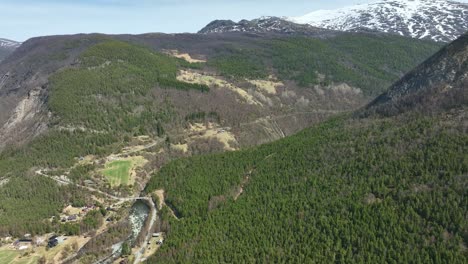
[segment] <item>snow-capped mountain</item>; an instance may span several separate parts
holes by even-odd
[[[0,47],[4,47],[15,48],[19,47],[21,44],[22,43],[6,39],[0,38]]]
[[[238,32],[261,33],[295,34],[306,35],[319,35],[331,31],[312,26],[307,24],[299,24],[277,17],[260,17],[262,18],[251,20],[242,20],[237,23],[231,20],[216,20],[210,23],[197,33],[204,34],[223,33]]]
[[[14,41],[6,39],[0,38],[0,61],[2,61],[4,59],[9,55],[17,48],[21,45],[21,43]]]
[[[292,17],[287,20],[297,23],[306,24],[318,27],[344,31],[376,31],[397,34],[422,39],[430,39],[443,42],[450,42],[468,31],[468,4],[444,0],[381,0],[367,4],[363,4],[332,10],[319,10],[300,17]]]

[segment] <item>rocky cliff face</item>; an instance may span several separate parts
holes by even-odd
[[[11,143],[18,143],[25,142],[46,130],[47,128],[47,116],[49,115],[46,103],[48,96],[48,80],[49,76],[59,69],[73,64],[78,54],[86,47],[95,41],[91,38],[84,37],[81,35],[64,38],[59,36],[34,38],[27,41],[19,47],[5,60],[0,65],[0,149]],[[69,46],[73,42],[75,46]],[[76,42],[73,40],[80,40]]]
[[[407,75],[390,87],[389,91],[376,98],[367,108],[367,114],[376,113],[383,115],[393,115],[411,110],[434,111],[446,108],[451,108],[468,104],[468,34],[466,34],[447,46]]]

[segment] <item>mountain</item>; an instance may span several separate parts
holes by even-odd
[[[198,112],[217,112],[226,125],[236,127],[239,123],[252,123],[251,126],[243,126],[244,131],[237,131],[239,143],[263,143],[305,128],[313,118],[302,113],[316,111],[315,117],[327,116],[333,112],[354,109],[365,103],[412,67],[440,48],[437,44],[391,36],[377,36],[364,34],[344,33],[326,39],[305,37],[292,38],[282,35],[265,35],[261,36],[212,34],[202,35],[166,35],[116,36],[90,35],[62,36],[35,38],[26,42],[0,66],[0,149],[11,143],[21,143],[26,142],[47,130],[57,117],[64,116],[64,110],[70,111],[69,116],[76,121],[78,115],[83,118],[72,127],[90,127],[89,121],[85,122],[86,115],[75,114],[83,107],[51,109],[50,103],[57,102],[52,92],[54,76],[62,76],[61,69],[75,68],[82,63],[84,51],[106,40],[110,43],[102,46],[109,62],[115,61],[114,55],[121,49],[129,53],[135,45],[144,45],[151,50],[135,50],[136,54],[144,55],[152,50],[169,57],[166,62],[172,65],[171,77],[188,82],[212,86],[213,81],[230,89],[217,89],[200,97],[206,100],[229,103],[238,107],[224,108],[217,104],[206,104],[201,101],[186,103],[191,98],[177,97],[177,93],[159,89],[159,93],[165,92],[177,107],[178,116],[183,121],[186,115]],[[69,96],[62,98],[64,106],[90,101],[85,98],[74,100]],[[253,122],[269,116],[281,116],[280,120],[264,120],[257,125]],[[113,47],[111,40],[125,41],[121,46]],[[143,79],[144,83],[149,82],[158,87],[155,79]],[[268,136],[256,137],[251,133],[263,133]],[[102,130],[102,126],[94,123],[93,129]],[[93,76],[94,80],[104,78],[101,71],[100,76]],[[388,52],[384,55],[380,51],[383,46]],[[72,75],[79,75],[74,71],[64,71]],[[96,83],[90,83],[97,94]],[[116,87],[121,85],[113,78]],[[136,62],[139,68],[143,67],[140,62]],[[60,87],[64,87],[66,83],[60,82]],[[103,126],[108,127],[106,118]],[[122,45],[128,42],[130,46]]]
[[[368,112],[374,112],[385,115],[393,115],[415,109],[416,108],[426,111],[433,111],[448,107],[453,107],[457,105],[466,105],[468,101],[468,32],[452,43],[448,45],[424,63],[397,82],[388,91],[377,98],[367,107]]]
[[[81,248],[69,258],[85,258],[84,263],[99,263],[112,253],[111,247],[131,236],[130,202],[142,197],[155,212],[152,200],[167,213],[186,218],[178,224],[161,214],[155,229],[172,228],[162,249],[176,249],[171,253],[161,251],[167,259],[197,244],[192,235],[200,236],[200,247],[208,248],[207,243],[227,240],[229,249],[196,253],[217,262],[246,262],[260,255],[267,262],[286,262],[266,258],[273,253],[289,257],[311,256],[304,248],[326,252],[336,237],[318,232],[347,234],[347,227],[352,227],[354,237],[368,237],[359,226],[370,219],[359,218],[351,225],[326,228],[337,213],[347,222],[346,215],[367,215],[359,201],[367,197],[378,206],[387,194],[399,197],[406,193],[391,186],[396,183],[413,183],[409,177],[394,180],[387,175],[393,168],[382,162],[404,162],[400,171],[407,171],[420,156],[417,151],[410,153],[403,160],[398,143],[388,153],[378,146],[388,139],[372,141],[373,136],[387,136],[381,126],[359,129],[368,122],[326,123],[323,128],[313,128],[311,134],[289,138],[303,129],[320,123],[335,115],[344,115],[364,106],[406,73],[440,49],[441,44],[392,35],[342,32],[318,36],[239,32],[224,34],[164,34],[118,35],[87,34],[33,38],[25,42],[0,64],[0,236],[20,238],[25,234],[39,237],[52,233],[69,235],[68,241],[49,252],[63,252],[47,255],[45,247],[38,247],[22,260],[33,262],[43,254],[48,262],[57,262],[54,256],[65,258],[70,252],[67,248]],[[459,216],[452,219],[444,213],[440,224],[423,225],[424,220],[404,211],[405,226],[398,224],[399,217],[391,208],[369,207],[373,215],[385,212],[383,222],[376,222],[369,230],[382,226],[413,230],[419,234],[416,241],[430,241],[431,236],[445,228],[454,238],[439,246],[444,256],[460,257],[446,248],[459,241]],[[232,200],[243,201],[243,191],[250,202],[241,205],[240,219],[235,220],[235,211],[226,211],[228,223],[241,224],[241,232],[228,232],[236,237],[225,237],[226,231],[221,218],[216,233],[196,231],[215,227],[193,225],[207,210],[235,206]],[[139,254],[148,248],[144,235],[153,229],[148,220],[137,238],[128,241]],[[450,150],[452,163],[444,170],[453,175],[464,175],[456,159],[461,148],[454,150],[448,145],[441,150]],[[391,242],[391,252],[397,252],[411,240],[404,236],[390,241],[371,241],[382,245]],[[234,249],[243,249],[241,234],[250,234],[243,260],[237,253],[229,260],[214,254],[230,255]],[[415,167],[417,174],[428,172],[439,188],[438,166]],[[430,212],[439,205],[418,197],[417,212]],[[447,194],[449,188],[443,184],[442,197],[448,197],[450,206],[458,206],[458,192]],[[343,257],[350,249],[347,245],[358,243],[350,237],[337,247]],[[160,178],[145,188],[153,173],[174,160],[180,160],[163,168]],[[354,177],[372,176],[371,191],[364,185]],[[327,190],[333,199],[327,201],[326,196],[313,196],[318,190]],[[420,130],[410,127],[396,132],[411,133]],[[456,144],[458,136],[447,140],[443,144]],[[279,145],[261,145],[285,138]],[[317,245],[311,246],[297,241],[317,241]],[[357,188],[358,201],[349,198]],[[251,214],[269,211],[276,216]],[[381,233],[394,234],[395,229],[384,229]],[[427,123],[406,122],[410,124],[427,127]],[[253,186],[263,191],[249,194]],[[368,154],[376,159],[363,163]],[[439,153],[429,152],[427,156],[437,158]],[[164,188],[166,192],[153,192],[153,188]],[[295,246],[281,248],[278,242]],[[184,223],[192,232],[184,234]],[[317,224],[308,229],[303,223]],[[389,170],[380,173],[378,165]],[[260,249],[253,253],[251,244]],[[405,249],[414,249],[414,242]],[[329,184],[318,179],[330,179]],[[320,207],[331,203],[337,206]],[[185,238],[191,241],[180,244]]]
[[[367,4],[363,4],[332,10],[320,10],[298,17],[291,17],[289,20],[296,23],[307,24],[317,27],[335,30],[356,32],[363,31],[376,31],[397,34],[410,37],[422,39],[429,39],[442,42],[450,42],[468,31],[468,4],[451,1],[441,0],[382,0]]]
[[[17,48],[21,45],[21,43],[14,41],[6,39],[0,38],[0,61],[1,61],[14,51]]]
[[[173,161],[154,174],[145,192],[164,194],[160,217],[160,231],[168,234],[165,243],[147,263],[179,263],[189,260],[196,263],[239,263],[250,262],[273,263],[463,263],[467,263],[468,227],[466,223],[468,171],[467,154],[468,102],[466,98],[467,55],[468,45],[465,35],[448,46],[396,83],[369,108],[377,107],[391,100],[398,102],[411,98],[412,105],[399,114],[384,117],[374,116],[370,118],[345,115],[333,118],[281,140],[250,149],[215,155],[199,156]],[[445,106],[434,112],[431,103],[443,101]],[[444,100],[448,96],[466,96],[455,100]]]
[[[20,46],[21,44],[22,43],[6,39],[0,38],[0,47],[5,47],[16,48]]]
[[[251,20],[242,20],[237,23],[231,20],[216,20],[210,23],[198,32],[200,34],[227,33],[231,32],[264,33],[271,33],[291,35],[305,35],[310,36],[329,35],[333,33],[332,31],[319,28],[308,25],[297,24],[278,17],[260,17],[262,18]]]

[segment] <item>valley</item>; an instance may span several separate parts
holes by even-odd
[[[399,15],[400,1],[389,1],[382,4],[359,5],[347,13],[358,15],[342,19],[343,10],[328,14],[337,20],[309,21],[310,15],[301,18],[271,17],[239,21],[215,20],[197,33],[103,34],[56,35],[32,38],[22,43],[0,39],[0,47],[10,47],[7,53],[0,53],[0,264],[176,263],[465,263],[468,255],[467,194],[468,154],[468,34],[458,31],[447,34],[427,28],[424,36],[395,31],[391,26],[382,24],[379,30],[366,29],[359,19],[367,13],[383,17]],[[431,3],[419,0],[412,4],[425,12],[436,13]],[[329,24],[347,20],[351,29]],[[443,7],[459,5],[437,0]],[[422,23],[408,18],[403,22]]]

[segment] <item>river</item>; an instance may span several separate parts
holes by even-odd
[[[149,206],[144,202],[139,200],[135,202],[130,211],[129,219],[132,229],[132,233],[131,242],[134,243],[140,232],[141,232],[144,225],[145,221],[149,215],[150,211],[150,210]]]

